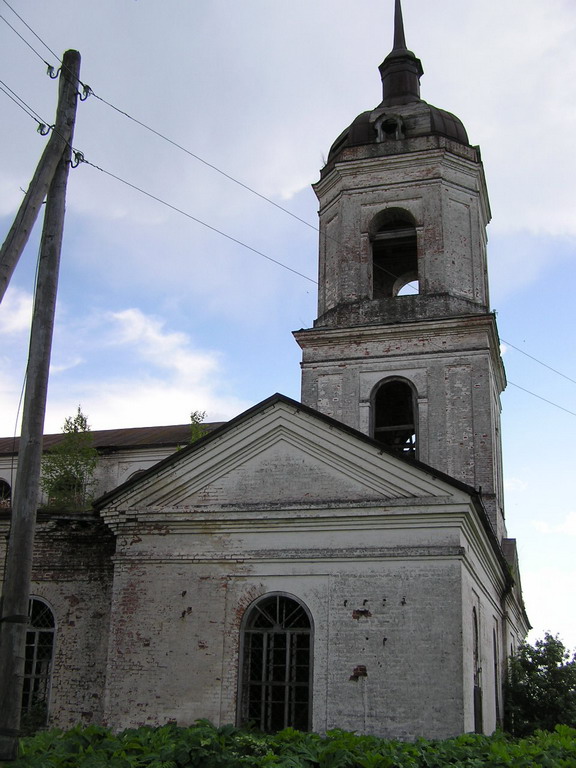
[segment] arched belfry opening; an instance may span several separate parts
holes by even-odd
[[[407,458],[416,458],[416,410],[414,402],[414,393],[410,384],[402,380],[394,379],[380,384],[375,393],[373,401],[373,419],[374,439]]]
[[[407,293],[418,293],[418,258],[417,235],[414,221],[411,215],[405,210],[394,208],[381,212],[373,222],[371,239],[372,247],[372,298],[377,299],[393,297]]]
[[[290,727],[305,731],[311,729],[312,659],[312,622],[307,608],[298,600],[283,593],[271,593],[252,603],[245,614],[241,633],[240,686],[239,721],[241,725],[251,725],[265,732],[274,732]]]

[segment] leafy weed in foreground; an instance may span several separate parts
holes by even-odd
[[[65,732],[56,730],[41,732],[22,741],[20,759],[3,766],[11,768],[442,768],[449,766],[471,768],[576,768],[576,730],[567,726],[557,726],[554,732],[541,731],[526,739],[513,739],[500,733],[490,737],[468,734],[444,741],[435,742],[420,740],[414,743],[398,742],[336,730],[324,736],[287,729],[273,736],[228,725],[217,728],[205,721],[198,721],[193,727],[185,728],[170,724],[158,728],[142,727],[115,734],[100,726],[77,727]]]

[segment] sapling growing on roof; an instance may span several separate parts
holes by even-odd
[[[93,444],[93,439],[86,415],[82,413],[80,404],[75,416],[66,418],[63,427],[63,439],[44,454],[42,465],[41,484],[47,498],[48,506],[68,510],[84,510],[90,503],[95,482],[94,474],[99,456]]]

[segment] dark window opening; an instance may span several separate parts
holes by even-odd
[[[495,711],[496,715],[496,723],[497,727],[501,727],[502,723],[500,696],[500,668],[496,628],[493,630],[493,652],[494,674]]]
[[[290,727],[305,731],[310,729],[311,703],[311,625],[307,612],[301,604],[285,595],[275,594],[260,600],[250,608],[243,632],[242,684],[241,701],[241,725],[249,724],[265,732],[274,732]]]
[[[375,126],[377,133],[378,141],[400,140],[405,138],[405,127],[403,119],[397,115],[393,115],[391,116],[385,117],[376,122]]]
[[[0,480],[0,508],[10,508],[11,504],[11,488],[9,484],[4,480]]]
[[[414,401],[412,389],[407,383],[400,381],[390,381],[381,385],[376,394],[374,405],[374,438],[389,448],[396,451],[406,458],[415,458],[416,450],[416,433],[414,413]]]
[[[373,265],[373,298],[377,299],[397,296],[409,293],[418,293],[418,277],[417,236],[415,228],[411,223],[395,220],[384,225],[374,236],[372,243]],[[412,289],[402,291],[411,283]]]
[[[476,609],[477,608],[473,608],[472,616],[473,642],[473,673],[474,691],[473,695],[474,715],[474,727],[475,733],[483,733],[483,712],[481,678],[480,652],[478,619]]]
[[[55,624],[54,616],[49,606],[41,600],[32,597],[29,602],[29,624],[26,636],[23,689],[22,700],[22,726],[27,730],[34,730],[45,725],[48,717],[48,704],[54,646]]]

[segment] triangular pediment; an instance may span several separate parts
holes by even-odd
[[[250,410],[247,414],[196,444],[178,452],[149,471],[101,500],[97,506],[104,512],[122,509],[188,509],[196,507],[237,507],[343,503],[355,503],[467,495],[438,474],[388,453],[371,440],[288,399],[277,396]]]

